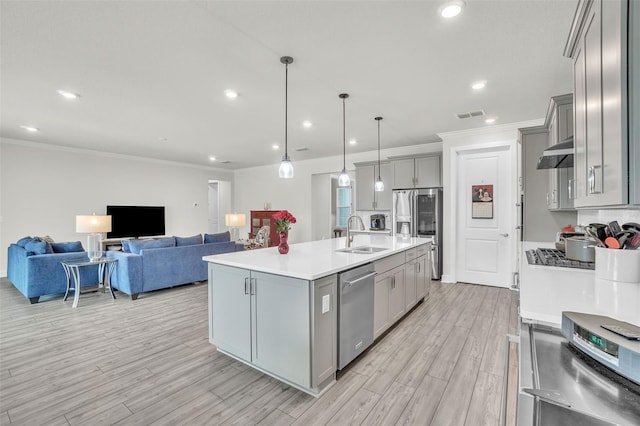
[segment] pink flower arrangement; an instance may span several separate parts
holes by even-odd
[[[284,232],[288,232],[290,228],[290,224],[296,224],[296,219],[291,213],[286,210],[282,210],[272,215],[272,217],[276,223],[277,232],[279,233]]]

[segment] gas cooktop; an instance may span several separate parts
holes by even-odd
[[[562,251],[556,249],[546,248],[538,248],[538,249],[526,251],[527,260],[529,264],[537,265],[553,266],[595,270],[595,262],[584,262],[568,259]]]

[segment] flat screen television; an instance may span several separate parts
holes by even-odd
[[[107,206],[106,210],[107,215],[112,215],[112,231],[107,234],[107,238],[117,238],[151,236],[159,236],[165,234],[165,206]]]

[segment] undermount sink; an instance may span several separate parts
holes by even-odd
[[[362,254],[371,254],[383,251],[388,250],[388,248],[381,247],[359,246],[361,247],[356,247],[346,248],[338,250],[335,251],[340,252],[347,253]]]

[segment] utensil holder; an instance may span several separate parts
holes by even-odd
[[[630,250],[612,249],[597,247],[595,249],[595,272],[596,278],[607,280],[640,284],[640,250]]]

